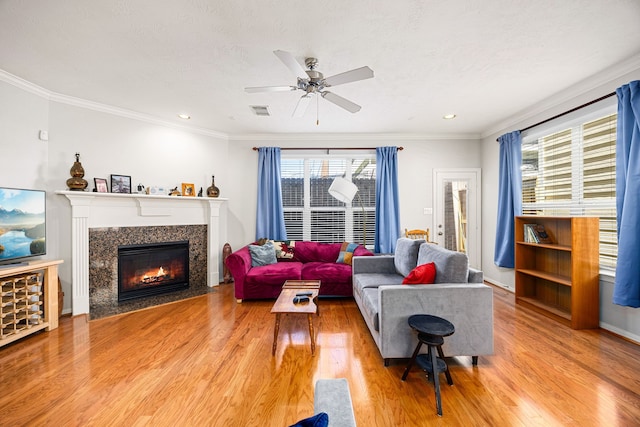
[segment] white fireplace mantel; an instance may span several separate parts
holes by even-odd
[[[221,252],[220,233],[220,209],[228,199],[220,198],[180,197],[153,195],[105,193],[68,191],[56,191],[56,194],[63,195],[69,200],[72,210],[72,309],[73,315],[89,313],[89,228],[115,227],[164,226],[206,224],[208,232],[207,245],[207,285],[211,287],[220,283],[219,264]]]

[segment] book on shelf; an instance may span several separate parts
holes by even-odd
[[[536,224],[524,224],[523,226],[524,230],[523,240],[527,243],[537,243],[533,229]]]
[[[546,231],[543,225],[539,224],[524,224],[524,242],[529,243],[541,243],[548,244],[553,243],[552,240]]]

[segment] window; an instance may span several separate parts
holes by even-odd
[[[375,155],[345,156],[340,157],[327,155],[315,157],[281,157],[281,176],[285,222],[288,239],[293,240],[307,240],[331,243],[349,241],[361,243],[364,239],[364,231],[366,226],[367,244],[374,244],[375,206]],[[352,203],[342,203],[327,193],[333,179],[341,176],[351,181],[358,187],[358,191]]]
[[[603,106],[594,107],[589,111],[584,111],[565,120],[523,135],[522,146],[522,187],[523,215],[589,216],[596,216],[600,218],[600,267],[604,270],[614,270],[617,256],[615,183],[616,112],[614,104],[610,101]]]

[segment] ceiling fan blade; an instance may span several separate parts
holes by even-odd
[[[322,97],[327,100],[344,109],[352,113],[358,112],[362,107],[350,101],[331,92],[324,91],[326,92],[321,92]]]
[[[306,111],[311,100],[312,96],[308,94],[304,94],[299,100],[294,111],[292,116],[298,118],[303,116]]]
[[[249,93],[266,92],[274,92],[289,91],[293,91],[297,89],[297,87],[293,86],[270,86],[266,87],[247,87],[245,88],[245,92]]]
[[[291,53],[286,51],[280,50],[275,50],[274,53],[297,77],[304,80],[309,78],[306,72],[302,66],[295,58]]]
[[[326,86],[334,86],[338,85],[352,82],[366,79],[374,77],[374,72],[367,66],[355,69],[349,71],[325,78],[324,81]]]

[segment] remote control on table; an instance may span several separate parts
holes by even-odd
[[[313,294],[310,292],[300,292],[302,293],[297,293],[296,296],[310,296]]]

